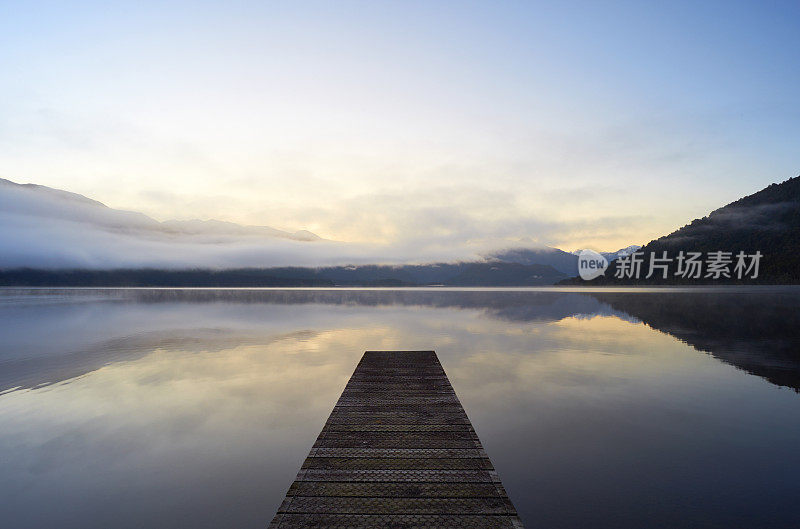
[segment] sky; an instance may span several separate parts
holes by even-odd
[[[569,250],[586,247],[605,251],[647,242],[740,197],[800,173],[800,35],[799,2],[388,2],[236,2],[0,2],[0,177],[22,183],[31,182],[83,194],[115,208],[142,212],[156,219],[216,219],[295,231],[305,228],[331,240],[406,249],[412,261],[415,248],[472,248],[545,244]]]

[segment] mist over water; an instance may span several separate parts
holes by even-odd
[[[597,292],[544,290],[2,290],[0,298],[0,509],[4,526],[19,528],[263,527],[268,523],[365,349],[434,349],[523,520],[528,527],[796,527],[800,436],[800,290],[793,288]]]

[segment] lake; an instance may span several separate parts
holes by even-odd
[[[12,528],[256,528],[268,524],[364,350],[434,349],[526,527],[584,528],[589,527],[800,527],[800,289],[791,287],[746,288],[621,290],[517,289],[194,290],[148,289],[0,290],[0,526]]]

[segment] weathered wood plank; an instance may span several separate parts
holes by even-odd
[[[362,358],[289,490],[270,527],[275,529],[313,526],[317,528],[357,527],[361,528],[396,527],[521,528],[522,524],[434,352],[430,351],[367,351]]]

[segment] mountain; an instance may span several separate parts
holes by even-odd
[[[419,265],[387,266],[383,265],[313,267],[279,267],[256,269],[228,269],[224,270],[192,269],[188,270],[134,269],[92,270],[82,269],[50,270],[19,268],[0,271],[0,286],[76,286],[109,287],[316,287],[351,286],[539,286],[554,284],[569,277],[547,265],[526,265],[496,261],[492,262],[442,263]]]
[[[613,252],[598,252],[603,256],[610,262],[619,258],[620,257],[626,256],[640,249],[642,247],[639,245],[631,245],[627,247]],[[570,253],[578,257],[583,250],[576,250]]]
[[[505,262],[527,265],[537,264],[550,266],[559,271],[569,276],[573,276],[577,275],[577,256],[559,249],[550,247],[543,247],[539,248],[514,248],[505,250],[488,256],[490,258]]]
[[[640,245],[631,245],[627,247],[619,250],[615,252],[600,252],[609,262],[613,261],[621,257],[629,255],[634,252],[642,248]]]
[[[509,249],[490,255],[489,258],[505,262],[529,265],[536,264],[549,266],[571,277],[578,276],[578,257],[580,249],[570,253],[556,248],[548,247],[540,248],[517,248]],[[639,249],[639,245],[632,245],[614,252],[601,252],[610,262],[622,255],[627,255]]]
[[[332,280],[337,284],[350,284],[361,283],[366,279],[374,283],[390,283],[394,281],[412,285],[479,286],[532,286],[551,285],[568,276],[548,265],[511,263],[497,261],[481,262],[440,263],[424,265],[405,265],[392,267],[384,266],[369,266],[329,268],[321,268],[321,275]]]
[[[639,280],[614,278],[619,263],[612,263],[603,277],[593,280],[591,284],[665,284],[684,283],[689,284],[727,282],[750,282],[780,284],[791,284],[800,283],[800,176],[765,188],[711,212],[708,216],[694,220],[689,224],[665,236],[650,242],[641,249],[646,265],[651,253],[660,257],[667,251],[667,257],[675,259],[680,252],[700,252],[705,260],[709,252],[731,252],[734,257],[740,252],[751,255],[759,251],[762,255],[759,265],[759,273],[757,279],[714,278],[686,279],[676,277],[677,261],[669,262],[666,280],[658,273],[648,280],[642,274]],[[582,280],[567,281],[573,284],[582,284]]]

